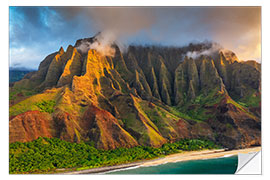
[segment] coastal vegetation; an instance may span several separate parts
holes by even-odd
[[[217,51],[210,55],[197,58],[185,57],[188,52],[196,51],[200,52],[212,49],[212,44],[199,44],[176,48],[168,47],[150,47],[132,46],[128,47],[127,52],[122,53],[117,45],[113,45],[115,56],[111,57],[104,56],[94,49],[88,49],[85,53],[78,48],[85,43],[90,44],[98,42],[97,37],[79,39],[74,46],[69,45],[66,51],[61,47],[58,51],[47,56],[40,64],[38,71],[27,74],[22,80],[10,83],[9,122],[10,164],[10,173],[47,173],[86,169],[120,164],[155,158],[178,152],[217,148],[215,144],[207,140],[189,139],[184,138],[198,137],[214,141],[229,149],[244,148],[261,144],[261,76],[260,64],[254,61],[246,63],[238,60],[233,52],[227,52]],[[51,139],[37,137],[50,137]]]
[[[146,146],[138,146],[131,148],[120,148],[109,150],[98,149],[94,147],[94,143],[92,142],[71,143],[57,138],[51,138],[41,137],[31,142],[24,142],[26,143],[19,142],[11,143],[9,147],[9,171],[11,174],[30,173],[43,173],[54,172],[58,169],[73,170],[78,170],[108,166],[116,165],[141,160],[151,159],[183,151],[191,151],[207,149],[214,149],[221,147],[208,140],[196,139],[184,139],[180,141],[172,143],[167,143],[158,148]]]

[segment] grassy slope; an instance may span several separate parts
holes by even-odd
[[[57,89],[53,89],[45,92],[41,94],[37,94],[30,97],[10,107],[9,112],[9,116],[15,116],[19,114],[23,113],[30,110],[38,110],[42,111],[45,110],[41,108],[40,103],[45,102],[50,102],[55,101],[59,95],[60,91],[61,93],[61,89],[59,88]]]
[[[220,92],[215,89],[214,89],[207,94],[201,93],[200,94],[200,95],[196,97],[196,98],[194,101],[188,102],[183,106],[179,107],[175,107],[173,108],[173,112],[177,113],[181,117],[192,120],[197,121],[203,121],[208,119],[209,118],[214,116],[214,114],[212,113],[208,113],[208,110],[203,106],[212,106],[219,103],[225,96],[224,95],[224,94]],[[191,107],[192,105],[192,109]]]

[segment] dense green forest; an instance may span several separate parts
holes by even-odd
[[[23,143],[19,142],[11,143],[9,146],[9,172],[13,174],[20,173],[38,173],[53,172],[57,169],[64,168],[70,170],[78,170],[98,167],[114,165],[158,157],[183,151],[189,151],[220,148],[220,146],[216,145],[211,141],[207,140],[193,139],[186,139],[173,143],[168,143],[159,148],[148,147],[144,146],[139,146],[131,148],[119,148],[112,150],[104,150],[95,148],[92,143],[72,143],[61,140],[57,138],[39,138],[34,141]]]

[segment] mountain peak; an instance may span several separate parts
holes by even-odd
[[[92,49],[95,49],[100,55],[105,56],[109,56],[113,57],[115,54],[117,45],[115,44],[114,40],[106,34],[100,32],[95,35],[95,36],[88,38],[80,39],[76,41],[75,46],[75,47],[82,55],[86,55],[88,50]]]
[[[62,46],[61,46],[58,52],[60,53],[58,54],[63,54],[64,52],[64,50]]]
[[[84,43],[88,43],[91,44],[98,39],[96,38],[101,35],[101,32],[99,32],[97,33],[92,37],[85,38],[81,39],[78,39],[75,44],[74,47],[78,47]]]
[[[236,56],[233,52],[227,51],[218,53],[219,47],[209,43],[197,45],[193,44],[185,47],[135,46],[131,47],[124,53],[118,50],[116,45],[103,43],[102,35],[100,33],[93,37],[81,39],[76,42],[75,47],[70,45],[65,52],[61,47],[59,52],[48,55],[40,65],[39,71],[28,74],[23,80],[14,83],[11,89],[12,99],[10,109],[10,142],[21,141],[29,141],[41,136],[51,136],[74,142],[85,141],[93,141],[98,148],[110,149],[120,147],[132,147],[138,145],[158,147],[167,142],[174,142],[184,138],[207,138],[231,148],[247,147],[256,144],[260,144],[260,82],[260,75],[259,66],[252,62],[244,63],[238,62]],[[102,54],[103,49],[110,50],[114,48],[117,54],[113,57]],[[52,129],[49,133],[31,135],[31,131],[42,131],[46,129]],[[188,52],[194,53],[190,55],[200,55],[198,59],[185,56]],[[20,128],[16,128],[18,123],[26,124]],[[39,128],[41,123],[46,124],[46,128]],[[32,93],[24,93],[29,90]],[[27,133],[23,127],[27,127]],[[20,138],[16,134],[21,134]],[[20,89],[24,90],[18,93]]]
[[[237,62],[239,62],[239,60],[235,53],[230,50],[226,49],[221,49],[219,52],[223,54],[226,60],[231,62],[232,63],[236,61]]]

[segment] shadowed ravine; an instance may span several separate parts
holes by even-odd
[[[9,124],[10,142],[24,142],[31,141],[40,137],[54,137],[73,142],[93,142],[96,148],[111,149],[119,147],[132,147],[140,145],[158,147],[167,142],[173,142],[185,138],[193,139],[198,138],[209,139],[228,148],[243,148],[261,144],[261,108],[260,104],[261,100],[261,65],[254,61],[239,61],[233,52],[226,50],[218,50],[208,55],[203,55],[193,59],[187,56],[187,52],[201,52],[212,47],[211,43],[194,44],[184,47],[130,46],[125,53],[121,53],[117,45],[111,45],[115,50],[115,56],[103,56],[95,50],[91,49],[84,53],[78,48],[84,42],[94,43],[95,38],[77,40],[76,46],[69,46],[66,51],[62,48],[58,51],[47,56],[40,64],[38,71],[29,73],[21,80],[15,83],[10,89],[10,119]]]

